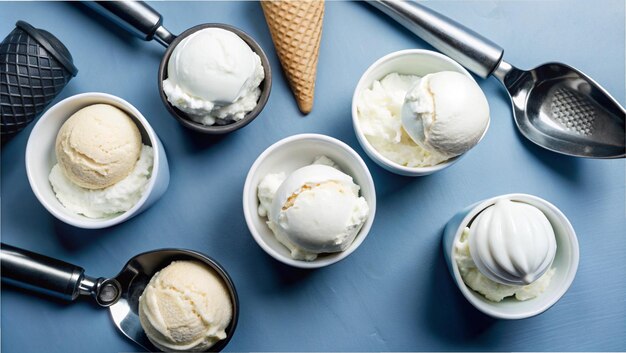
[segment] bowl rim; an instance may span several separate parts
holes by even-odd
[[[403,50],[395,51],[385,55],[371,64],[361,76],[354,90],[352,98],[351,110],[353,126],[357,139],[362,147],[375,162],[386,169],[394,173],[407,176],[421,176],[431,174],[446,168],[452,165],[462,158],[468,151],[462,154],[447,160],[434,166],[424,167],[411,167],[403,166],[389,159],[376,150],[367,139],[360,125],[357,105],[357,101],[360,94],[365,87],[363,87],[366,80],[371,74],[376,69],[385,63],[399,57],[417,55],[424,55],[433,57],[453,65],[461,73],[468,77],[477,84],[473,76],[460,64],[453,59],[441,53],[425,49],[405,49]],[[477,144],[484,138],[489,128],[491,118],[487,125]]]
[[[243,201],[244,217],[248,228],[256,243],[268,254],[275,259],[285,264],[295,267],[309,269],[324,267],[338,262],[344,259],[354,252],[363,242],[368,235],[373,223],[376,212],[376,191],[374,182],[370,172],[365,163],[358,153],[345,143],[335,138],[326,135],[311,133],[291,135],[272,144],[261,153],[250,168],[244,184]],[[370,209],[368,218],[359,231],[356,237],[346,250],[336,253],[338,255],[331,258],[316,259],[312,261],[298,260],[292,258],[281,254],[263,240],[252,219],[257,215],[250,212],[252,206],[249,202],[253,191],[255,195],[253,199],[257,200],[256,191],[258,185],[252,185],[254,176],[259,167],[264,163],[267,157],[275,151],[289,144],[307,139],[326,142],[349,153],[353,157],[357,164],[364,172],[366,185],[371,188],[372,193],[367,201]]]
[[[84,229],[100,229],[109,227],[123,222],[135,215],[146,202],[155,187],[158,172],[160,167],[161,159],[159,151],[160,142],[155,132],[147,120],[137,108],[126,100],[111,94],[100,92],[86,92],[67,97],[52,106],[38,119],[29,136],[25,151],[25,164],[28,181],[31,188],[36,197],[48,212],[61,221],[73,226]],[[51,204],[43,195],[39,185],[34,176],[32,156],[35,142],[38,136],[48,133],[42,127],[45,121],[52,116],[65,105],[74,101],[85,98],[89,98],[100,101],[86,105],[82,108],[95,104],[115,102],[125,108],[125,112],[130,115],[133,120],[141,124],[138,128],[143,129],[150,141],[153,152],[152,174],[141,197],[131,209],[111,218],[103,219],[90,218],[76,213],[76,217],[85,217],[86,221],[67,216],[56,208],[64,207],[57,198],[58,207]],[[68,115],[63,121],[67,119],[72,115]],[[49,182],[48,187],[52,188]]]
[[[252,37],[242,30],[230,25],[219,23],[205,23],[190,28],[186,30],[174,39],[168,46],[163,56],[159,65],[157,79],[157,85],[160,97],[162,102],[168,111],[181,125],[192,130],[203,133],[213,135],[218,135],[230,133],[244,127],[254,120],[263,110],[270,97],[272,85],[272,71],[270,63],[265,53],[262,48]],[[201,30],[210,28],[217,28],[229,31],[235,34],[243,40],[250,48],[255,53],[260,57],[261,63],[264,70],[264,78],[260,85],[261,93],[256,106],[241,119],[237,121],[223,125],[205,125],[194,121],[187,117],[188,115],[177,108],[170,103],[163,90],[163,82],[167,76],[167,71],[169,60],[176,46],[183,40],[190,35]]]
[[[578,269],[580,256],[579,251],[579,246],[575,230],[568,219],[559,208],[544,199],[537,196],[521,193],[512,193],[497,196],[481,201],[471,208],[463,218],[454,233],[454,236],[449,248],[444,249],[450,256],[451,273],[456,284],[464,296],[475,308],[484,313],[495,318],[510,320],[530,318],[538,315],[544,312],[557,303],[563,295],[567,292],[574,280]],[[498,200],[504,198],[524,202],[533,206],[540,205],[548,209],[558,220],[565,230],[561,236],[567,241],[571,247],[571,260],[568,264],[568,268],[564,269],[567,274],[561,287],[554,292],[553,298],[540,307],[517,314],[510,314],[501,312],[497,307],[499,303],[486,303],[476,298],[476,295],[480,295],[466,285],[461,276],[458,265],[454,259],[454,245],[461,235],[466,225],[487,207],[492,205]]]

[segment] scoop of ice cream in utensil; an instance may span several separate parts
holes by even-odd
[[[141,1],[92,1],[83,3],[108,18],[134,35],[146,41],[155,40],[167,48],[159,66],[158,79],[160,96],[167,110],[184,126],[196,131],[208,134],[225,134],[239,129],[245,126],[258,116],[267,102],[271,90],[272,74],[269,62],[263,50],[255,40],[243,31],[230,25],[215,23],[200,24],[189,29],[178,36],[174,35],[163,26],[162,16],[152,8]],[[169,77],[168,73],[170,58],[176,55],[181,65],[198,60],[179,60],[176,49],[180,45],[185,48],[178,51],[203,52],[203,55],[209,55],[225,56],[218,53],[214,53],[219,49],[227,49],[231,46],[204,44],[200,49],[210,48],[212,50],[192,50],[197,34],[205,29],[219,29],[233,33],[245,43],[240,45],[249,47],[252,52],[257,55],[264,75],[255,94],[245,95],[237,97],[244,101],[245,109],[240,107],[239,116],[232,122],[214,123],[215,116],[219,117],[231,114],[234,108],[217,98],[212,101],[206,101],[201,93],[208,91],[202,88],[198,94],[188,98],[191,102],[182,100],[185,95],[181,93],[177,86],[168,87],[168,92],[177,91],[172,100],[164,90],[164,83]],[[205,62],[201,70],[190,66],[181,71],[196,73],[202,72],[206,75],[207,67],[211,66],[211,62]],[[213,80],[201,79],[200,81],[208,85],[219,85],[219,77]],[[261,80],[260,76],[252,75],[239,90],[248,92],[246,85],[255,77]],[[240,55],[236,52],[227,56],[236,56],[238,61],[242,61]],[[177,107],[172,101],[181,102]],[[217,112],[209,112],[214,106]],[[201,112],[197,111],[199,106],[203,108]],[[183,86],[193,86],[191,83]],[[209,121],[214,124],[205,124]],[[222,88],[227,92],[227,87]],[[256,70],[250,70],[253,74]]]
[[[0,113],[1,127],[0,131],[3,141],[23,129],[55,98],[78,71],[74,65],[72,56],[66,47],[52,34],[42,29],[38,29],[23,21],[18,21],[15,28],[0,44]]]
[[[453,21],[415,2],[396,0],[376,0],[367,2],[379,9],[419,36],[433,46],[483,78],[493,75],[505,86],[511,98],[515,122],[523,135],[536,144],[549,150],[571,156],[597,158],[622,158],[626,156],[626,133],[625,129],[626,111],[609,93],[593,80],[583,73],[567,65],[559,63],[547,63],[530,70],[521,70],[503,60],[503,49],[489,40]]]
[[[81,267],[2,243],[0,255],[2,281],[49,294],[72,301],[81,296],[92,296],[101,307],[108,307],[114,324],[127,337],[149,351],[159,351],[148,339],[141,325],[139,315],[139,298],[154,275],[174,261],[194,261],[202,263],[212,270],[222,281],[229,294],[232,305],[232,318],[225,331],[227,336],[210,347],[207,351],[220,351],[225,347],[231,338],[237,325],[239,304],[237,294],[233,283],[226,271],[214,260],[198,252],[180,249],[164,249],[145,252],[130,259],[118,274],[111,278],[96,278],[86,275]]]

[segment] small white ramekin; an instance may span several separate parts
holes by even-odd
[[[469,72],[454,60],[442,54],[433,51],[418,49],[410,49],[393,52],[379,59],[369,67],[361,77],[355,89],[352,100],[352,118],[354,131],[360,144],[370,158],[386,170],[403,176],[423,176],[431,174],[446,168],[457,162],[463,154],[431,167],[407,167],[390,160],[375,149],[366,138],[360,126],[357,105],[358,98],[363,90],[371,87],[372,83],[383,78],[387,75],[393,73],[422,76],[442,71],[453,71],[461,73],[475,81]],[[481,139],[481,141],[488,129],[488,125]]]
[[[64,99],[47,110],[40,118],[34,127],[27,142],[25,158],[26,170],[30,185],[36,197],[47,210],[56,218],[70,225],[86,229],[97,229],[109,227],[120,223],[144,211],[162,196],[169,184],[169,170],[167,158],[161,142],[144,116],[132,105],[123,99],[106,93],[91,92],[75,95]],[[65,121],[77,111],[87,106],[100,103],[109,104],[124,110],[135,121],[142,135],[143,143],[152,146],[154,151],[153,172],[143,196],[130,210],[110,218],[94,219],[77,214],[64,207],[56,197],[48,179],[51,169],[57,162],[55,152],[55,143],[58,132]]]
[[[550,203],[538,197],[525,194],[508,194],[491,198],[474,204],[457,213],[446,225],[443,235],[443,249],[446,262],[453,278],[465,298],[475,307],[482,312],[495,318],[504,319],[520,319],[532,317],[545,311],[553,305],[566,293],[574,279],[577,271],[579,260],[579,248],[576,233],[566,216],[556,207]],[[460,237],[465,227],[484,209],[494,204],[498,199],[508,199],[523,202],[538,208],[547,216],[555,232],[557,244],[557,251],[552,267],[556,269],[553,277],[547,289],[537,297],[526,301],[519,301],[513,298],[506,298],[500,302],[493,302],[488,300],[481,294],[472,290],[464,283],[454,257],[454,247],[456,242]]]
[[[275,259],[288,265],[301,268],[319,268],[335,263],[345,258],[357,249],[367,236],[374,219],[376,208],[376,194],[373,180],[367,167],[362,159],[354,150],[344,143],[336,139],[324,135],[314,134],[300,134],[283,139],[268,147],[256,160],[250,169],[245,182],[243,193],[243,207],[246,223],[254,239],[262,249]],[[343,172],[353,177],[355,183],[360,186],[360,193],[366,200],[370,209],[370,214],[351,245],[345,250],[341,252],[322,254],[312,261],[296,260],[291,257],[288,249],[278,241],[266,223],[267,219],[258,215],[258,208],[257,187],[262,178],[271,173],[285,172],[287,174],[312,163],[315,157],[324,155],[336,162]]]

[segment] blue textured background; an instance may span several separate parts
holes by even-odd
[[[164,14],[166,26],[175,33],[202,22],[225,22],[241,28],[256,38],[267,52],[275,74],[272,95],[263,113],[246,128],[221,139],[196,134],[180,126],[167,112],[158,97],[156,73],[164,48],[129,37],[73,3],[8,3],[0,2],[0,37],[10,32],[18,18],[54,33],[68,46],[80,71],[56,100],[81,92],[100,91],[115,94],[131,102],[147,117],[167,148],[171,169],[171,185],[162,200],[142,215],[114,228],[97,231],[79,230],[57,221],[40,205],[27,184],[23,154],[32,125],[7,144],[2,149],[2,241],[82,265],[93,276],[112,276],[136,253],[160,247],[188,247],[214,256],[230,272],[239,291],[242,310],[238,329],[227,351],[289,351],[536,350],[626,350],[626,272],[625,161],[580,160],[549,153],[525,141],[515,130],[507,96],[494,78],[481,81],[492,111],[491,128],[483,141],[456,165],[438,174],[415,179],[397,176],[384,171],[366,157],[357,142],[351,126],[350,107],[354,87],[363,71],[376,59],[394,50],[429,47],[411,34],[361,2],[327,2],[314,111],[307,118],[300,115],[282,74],[258,2],[151,3]],[[284,267],[263,252],[249,234],[242,215],[241,194],[247,169],[264,149],[281,138],[304,132],[328,134],[346,142],[364,157],[375,179],[378,195],[378,212],[369,237],[355,253],[336,265],[312,272]],[[550,310],[535,318],[510,322],[493,320],[476,311],[463,299],[446,270],[439,239],[445,222],[462,207],[490,196],[513,192],[533,193],[556,204],[570,219],[579,235],[581,260],[578,274],[569,292]],[[504,47],[507,60],[523,69],[554,60],[574,65],[604,85],[623,105],[625,94],[624,1],[578,1],[431,1],[428,5],[478,31]],[[87,300],[68,304],[6,286],[2,287],[2,352],[29,352],[133,351],[139,349],[115,331],[106,311]]]

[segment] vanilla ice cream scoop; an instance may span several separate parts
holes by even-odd
[[[256,106],[260,93],[259,85],[264,78],[264,70],[259,56],[253,52],[246,42],[233,32],[219,28],[205,28],[187,36],[174,48],[167,65],[167,79],[163,81],[163,90],[169,102],[190,116],[193,120],[208,125],[214,125],[218,119],[226,121],[239,120]]]
[[[447,159],[457,156],[466,152],[478,143],[488,126],[489,122],[489,107],[485,96],[479,86],[470,78],[458,72],[444,71],[423,76],[407,93],[402,110],[402,125],[410,137],[419,145],[426,150],[434,154],[439,154]]]
[[[158,348],[164,351],[205,351],[227,336],[225,331],[232,319],[233,309],[228,290],[220,277],[204,264],[196,261],[175,261],[153,276],[148,285],[139,299],[139,315],[141,324],[150,341]]]
[[[531,205],[505,199],[501,199],[491,206],[482,211],[470,225],[469,238],[469,246],[471,257],[480,273],[498,283],[509,285],[527,285],[536,281],[550,268],[556,253],[556,240],[554,231],[549,221],[543,212]]]
[[[58,132],[55,148],[56,156],[58,163],[69,180],[78,186],[89,189],[101,189],[112,185],[127,177],[133,170],[142,150],[142,141],[140,131],[132,119],[124,112],[118,108],[107,104],[95,104],[79,110],[66,121]]]
[[[260,214],[268,214],[268,224],[278,240],[290,249],[293,258],[310,261],[315,259],[319,254],[343,251],[351,244],[368,216],[369,208],[365,199],[359,196],[360,187],[354,183],[352,177],[331,166],[333,162],[323,157],[314,164],[303,167],[293,172],[285,180],[283,174],[270,174],[259,184],[259,197],[261,201]],[[275,191],[270,189],[278,187]]]

